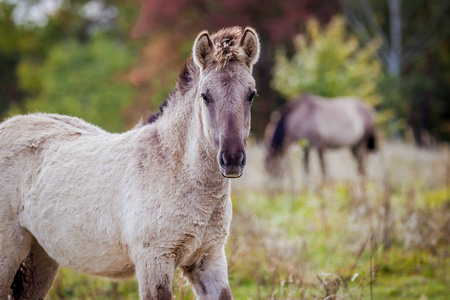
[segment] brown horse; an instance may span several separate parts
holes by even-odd
[[[343,147],[350,147],[358,165],[358,170],[361,175],[365,175],[365,168],[364,163],[367,150],[376,150],[376,137],[374,117],[374,111],[358,99],[348,97],[329,100],[316,95],[303,95],[296,100],[287,104],[281,109],[279,119],[275,122],[270,122],[266,129],[266,137],[268,149],[266,155],[266,167],[273,158],[282,155],[290,144],[301,139],[305,140],[303,148],[304,154],[304,172],[309,173],[309,153],[311,146],[317,149],[321,166],[322,174],[326,179],[326,171],[324,159],[324,150]]]

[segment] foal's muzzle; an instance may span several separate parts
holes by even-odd
[[[241,177],[244,168],[246,163],[246,156],[245,151],[239,151],[233,152],[224,150],[226,151],[220,151],[218,155],[218,159],[221,172],[224,177],[231,178],[237,178]]]

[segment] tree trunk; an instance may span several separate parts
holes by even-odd
[[[401,0],[388,0],[389,2],[390,31],[390,37],[391,45],[388,62],[388,69],[391,74],[398,76],[400,75],[401,67],[402,38],[401,17]]]

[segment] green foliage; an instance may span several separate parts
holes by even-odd
[[[435,138],[442,140],[450,140],[450,102],[448,98],[450,91],[450,55],[448,38],[450,34],[449,1],[429,0],[394,1],[380,0],[363,1],[345,0],[341,2],[348,21],[353,30],[359,37],[361,42],[365,43],[372,37],[381,37],[383,42],[378,52],[383,62],[386,74],[381,83],[379,91],[383,98],[382,109],[389,108],[393,113],[389,122],[388,135],[398,137],[403,134],[408,140],[413,130],[415,142],[419,145],[429,147],[436,143]],[[399,3],[399,14],[392,12],[390,4],[395,2]],[[400,21],[401,25],[398,31],[394,30],[395,20]],[[396,57],[391,55],[396,52]],[[398,69],[394,66],[398,64]]]
[[[438,94],[439,81],[433,79],[417,71],[411,71],[410,73],[401,77],[389,74],[385,74],[380,81],[378,89],[382,96],[383,100],[379,108],[383,110],[389,110],[393,112],[390,118],[385,131],[389,137],[397,137],[402,134],[405,134],[407,127],[411,126],[417,133],[424,130],[435,133],[439,133],[442,139],[448,139],[445,132],[445,125],[442,121],[445,114],[445,103],[447,100],[447,96]],[[428,147],[430,141],[420,140],[415,141]]]
[[[52,48],[44,64],[37,73],[35,68],[31,67],[27,61],[23,61],[19,66],[18,71],[21,86],[25,89],[34,89],[36,85],[37,75],[41,83],[41,91],[37,97],[26,103],[25,107],[28,112],[40,111],[78,116],[111,131],[122,131],[124,127],[121,112],[130,102],[133,92],[132,88],[115,77],[122,71],[131,66],[134,61],[135,54],[131,47],[127,45],[114,40],[105,35],[98,34],[92,37],[89,43],[85,44],[72,40],[59,44]]]
[[[136,3],[124,0],[100,1],[79,0],[64,0],[59,8],[48,16],[44,22],[38,24],[26,19],[16,23],[13,17],[19,1],[0,1],[0,120],[8,115],[35,110],[58,112],[80,116],[114,131],[123,130],[122,119],[118,117],[121,112],[119,108],[126,105],[131,96],[131,89],[113,78],[116,74],[132,65],[135,47],[128,39],[129,29],[135,18],[137,11]],[[101,15],[85,14],[91,4],[100,5]],[[22,5],[33,11],[35,4],[43,1],[22,1]],[[55,83],[48,81],[55,79]],[[69,96],[74,101],[69,101]]]
[[[16,76],[14,75],[14,71],[20,58],[20,54],[24,49],[23,45],[30,39],[26,31],[21,28],[15,27],[12,18],[14,6],[8,2],[0,1],[0,121],[12,102],[16,102],[20,100],[21,96]]]
[[[381,63],[376,59],[375,54],[379,45],[378,41],[374,40],[364,48],[360,48],[356,37],[347,35],[344,20],[340,17],[334,17],[330,23],[322,30],[316,20],[312,20],[307,23],[306,34],[297,36],[294,40],[295,53],[290,60],[284,50],[278,49],[275,59],[274,75],[272,83],[273,88],[289,99],[292,99],[303,93],[312,93],[327,97],[350,96],[356,96],[373,105],[381,101],[376,89],[381,76]]]

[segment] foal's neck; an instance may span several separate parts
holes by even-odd
[[[197,94],[195,88],[183,94],[178,91],[174,92],[167,108],[160,120],[157,121],[157,127],[158,132],[161,137],[161,142],[168,152],[169,159],[173,160],[173,165],[178,173],[185,177],[186,181],[204,190],[209,191],[216,197],[222,197],[229,192],[230,184],[230,180],[222,176],[219,167],[217,160],[217,150],[213,143],[206,137],[201,118],[201,102],[194,96]]]

